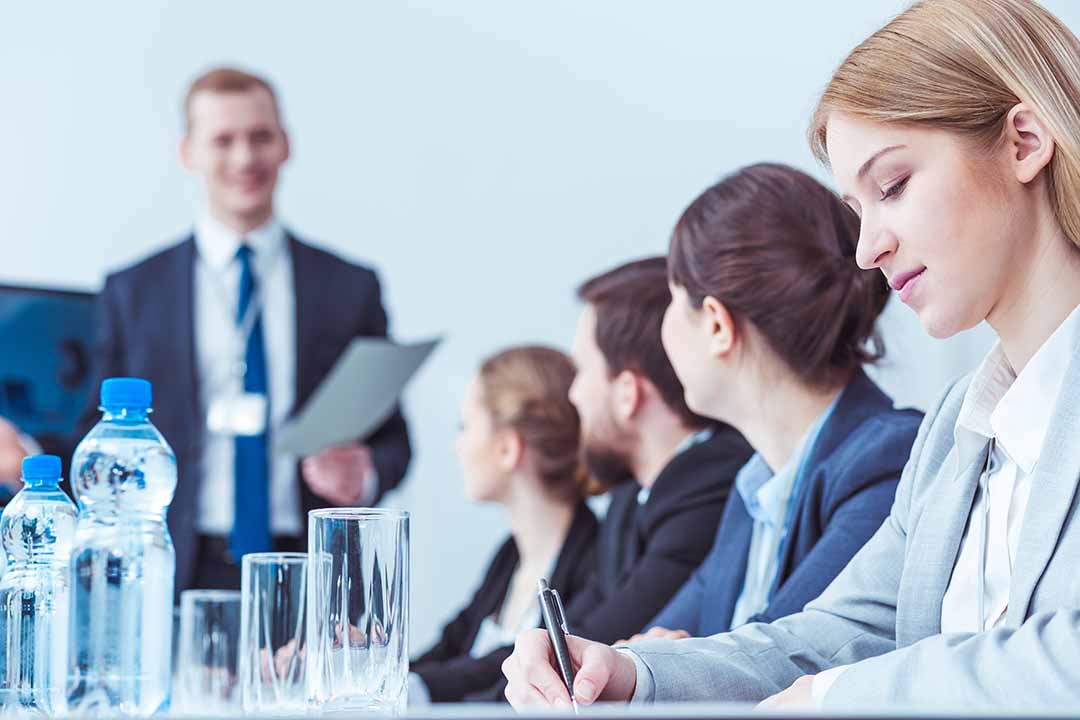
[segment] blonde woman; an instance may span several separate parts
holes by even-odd
[[[574,687],[578,701],[768,700],[769,707],[872,708],[900,704],[970,709],[1077,705],[1080,698],[1080,520],[1076,516],[1080,450],[1080,173],[1080,43],[1060,21],[1030,0],[929,0],[917,3],[855,49],[831,79],[814,117],[809,137],[818,156],[830,165],[840,192],[862,221],[856,259],[860,266],[880,270],[933,337],[949,336],[986,320],[1001,340],[977,370],[948,389],[924,420],[887,521],[827,590],[799,614],[704,639],[646,641],[622,651],[572,638],[571,650],[580,666]],[[508,696],[515,705],[567,702],[567,694],[550,668],[544,635],[523,633],[504,669],[509,679]]]
[[[595,568],[595,543],[599,524],[584,502],[589,482],[582,466],[580,417],[567,397],[576,372],[570,358],[556,349],[543,346],[517,346],[502,351],[485,360],[463,399],[461,427],[456,448],[465,478],[465,493],[469,500],[499,504],[506,512],[510,531],[494,555],[471,601],[445,626],[437,643],[412,662],[409,704],[500,699],[501,663],[510,654],[517,632],[540,624],[540,612],[536,597],[537,579],[548,578],[569,603],[582,592]]]

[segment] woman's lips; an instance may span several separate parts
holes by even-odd
[[[919,280],[925,271],[925,267],[915,271],[903,273],[891,280],[890,285],[899,292],[900,301],[907,303],[916,289]]]

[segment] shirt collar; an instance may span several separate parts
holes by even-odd
[[[976,370],[965,396],[957,421],[955,439],[962,467],[972,463],[991,437],[995,438],[1001,447],[1026,475],[1032,472],[1040,454],[1054,411],[1058,395],[1080,335],[1080,307],[1078,305],[1043,344],[1018,376],[1009,363],[999,342]]]
[[[211,216],[208,212],[204,212],[196,222],[195,237],[196,247],[201,258],[212,268],[219,271],[227,267],[235,258],[242,240],[251,247],[259,261],[272,257],[284,247],[285,232],[283,227],[274,216],[261,226],[243,234],[239,233]]]
[[[839,394],[829,406],[814,422],[806,432],[795,451],[782,468],[774,473],[759,453],[755,453],[736,475],[735,485],[748,512],[754,520],[770,526],[780,527],[785,521],[788,506],[797,478],[807,454],[811,452],[824,425],[837,403]]]
[[[711,439],[714,433],[714,428],[707,427],[699,431],[690,434],[676,447],[673,458],[695,446]],[[637,503],[642,506],[647,502],[651,494],[651,487],[643,487],[639,489],[637,496]]]

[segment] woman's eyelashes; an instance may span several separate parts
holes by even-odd
[[[883,201],[898,197],[904,190],[911,176],[905,176],[884,190],[881,198]]]

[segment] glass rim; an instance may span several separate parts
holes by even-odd
[[[242,556],[242,565],[269,564],[292,564],[302,562],[306,563],[309,556],[308,552],[258,552],[254,553],[248,553]]]
[[[235,600],[239,602],[242,598],[241,590],[191,588],[181,591],[180,596],[181,605],[187,599],[194,601],[230,601]]]
[[[401,509],[389,508],[322,508],[308,511],[309,519],[354,520],[380,518],[400,520],[409,518],[409,511]]]

